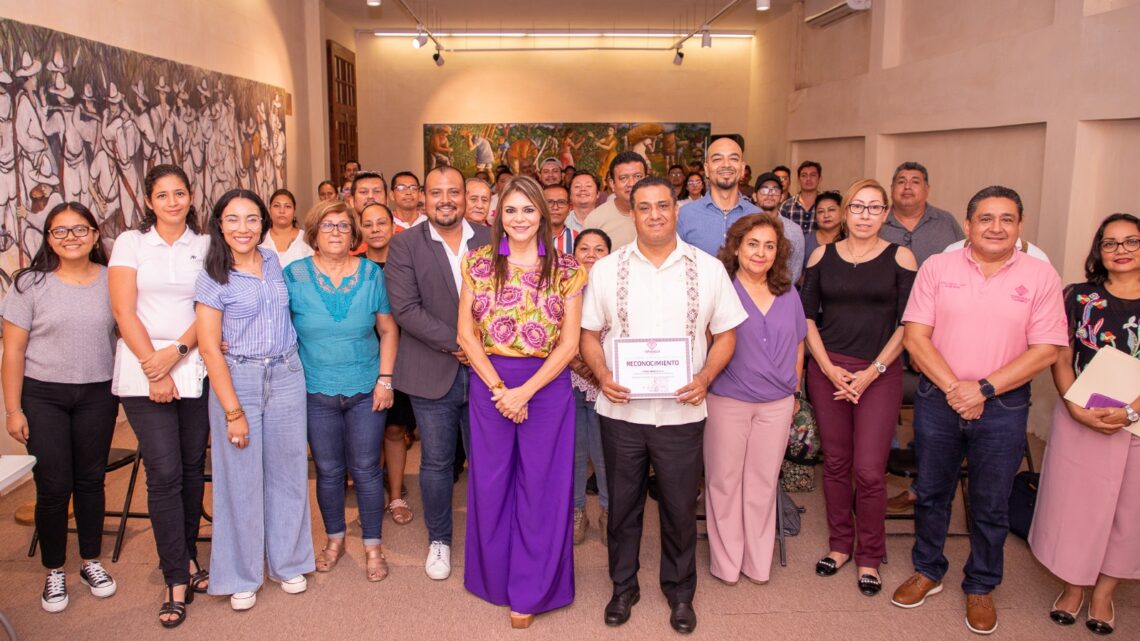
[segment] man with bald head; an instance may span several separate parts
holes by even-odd
[[[681,207],[677,228],[677,232],[683,240],[714,256],[725,243],[727,233],[732,224],[747,215],[764,212],[740,193],[740,181],[744,166],[742,145],[735,139],[728,136],[715,137],[707,149],[705,166],[709,189],[704,196]],[[793,283],[797,281],[802,270],[805,239],[798,225],[780,216],[776,216],[781,223],[784,235],[793,248],[788,267]]]
[[[444,580],[450,575],[451,567],[453,466],[459,433],[467,443],[467,362],[457,343],[458,302],[461,283],[460,262],[466,251],[489,243],[489,230],[464,220],[465,195],[464,177],[456,168],[440,165],[425,176],[424,191],[427,221],[393,237],[384,273],[393,314],[402,329],[392,385],[409,395],[421,436],[420,482],[424,516],[430,546],[424,570],[432,580]]]

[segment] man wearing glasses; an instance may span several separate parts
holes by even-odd
[[[633,242],[637,235],[632,216],[630,196],[633,186],[648,174],[648,168],[644,158],[638,153],[627,150],[617,155],[611,164],[607,173],[607,183],[615,197],[597,207],[590,215],[590,226],[600,229],[610,236],[614,250]]]
[[[391,182],[391,196],[389,204],[394,215],[394,225],[402,231],[406,230],[427,220],[426,216],[418,211],[418,204],[420,197],[420,182],[414,173],[402,171],[394,175]]]
[[[883,239],[910,249],[920,267],[933,254],[941,253],[948,245],[964,239],[964,234],[959,224],[951,213],[930,205],[927,200],[930,186],[927,168],[918,162],[906,161],[897,167],[892,178],[891,189],[891,208],[880,234]]]
[[[550,214],[551,234],[554,246],[558,251],[567,254],[573,254],[574,242],[578,232],[570,228],[566,223],[570,211],[569,204],[569,194],[567,188],[560,184],[544,186],[543,191]]]

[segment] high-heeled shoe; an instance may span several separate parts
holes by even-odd
[[[1114,603],[1110,603],[1112,614],[1111,618],[1106,621],[1091,617],[1091,597],[1090,599],[1090,614],[1086,622],[1087,628],[1092,632],[1099,635],[1108,635],[1113,633],[1115,620],[1115,610]]]
[[[524,629],[529,627],[533,622],[535,618],[535,614],[523,614],[512,611],[510,614],[511,626],[514,629]]]
[[[345,542],[344,538],[340,538],[334,539],[330,538],[316,559],[315,565],[317,572],[324,573],[329,572],[336,566],[340,559],[345,553]]]
[[[208,570],[202,569],[196,559],[190,559],[195,570],[190,576],[188,585],[190,590],[196,593],[206,593],[208,590],[209,574]]]
[[[1056,598],[1049,615],[1050,619],[1057,625],[1068,626],[1072,625],[1076,622],[1076,618],[1083,607],[1085,598],[1084,592],[1082,590],[1081,600],[1076,609],[1071,612],[1059,608],[1058,603],[1064,595],[1064,591]]]
[[[174,599],[174,585],[167,585],[167,601],[163,603],[159,611],[159,616],[168,615],[174,615],[175,618],[164,620],[160,618],[161,625],[165,628],[173,628],[179,626],[185,620],[187,612],[186,609],[187,604],[193,603],[194,591],[187,584],[184,594],[184,598],[181,602]]]

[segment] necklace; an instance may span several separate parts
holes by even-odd
[[[856,255],[852,246],[850,242],[848,244],[848,250],[852,256],[853,262],[853,268],[857,268],[858,264],[860,264],[864,258],[876,248],[877,243],[873,244],[870,248],[861,254],[860,255]]]

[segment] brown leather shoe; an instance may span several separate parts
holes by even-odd
[[[919,607],[925,602],[926,598],[942,591],[943,587],[942,583],[933,581],[920,573],[916,572],[896,589],[891,600],[894,605],[907,609]]]
[[[904,513],[912,510],[917,498],[908,489],[888,499],[887,504],[887,513]]]
[[[983,595],[967,594],[966,619],[967,627],[974,633],[986,635],[993,633],[997,628],[997,616],[992,597],[990,594]]]

